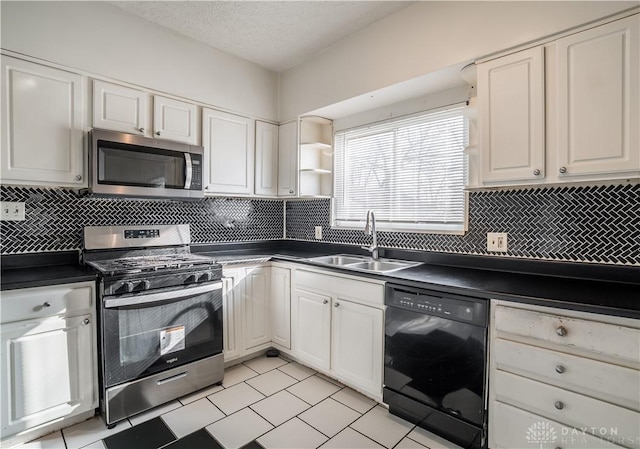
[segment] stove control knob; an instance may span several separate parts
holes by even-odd
[[[122,287],[125,291],[126,292],[131,293],[129,292],[133,292],[134,288],[134,286],[133,282],[125,281],[127,282],[123,282]]]
[[[142,280],[138,285],[138,289],[141,290],[148,290],[151,286],[151,284],[149,280]]]
[[[201,282],[206,282],[211,281],[212,277],[212,274],[209,272],[205,272],[200,276],[198,281]]]

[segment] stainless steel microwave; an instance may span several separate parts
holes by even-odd
[[[203,147],[100,129],[92,129],[90,133],[90,187],[93,193],[99,194],[138,197],[186,198],[204,198],[203,181]]]

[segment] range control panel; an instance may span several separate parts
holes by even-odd
[[[445,318],[481,325],[486,325],[487,319],[487,306],[486,301],[478,298],[470,298],[425,290],[415,290],[402,286],[396,286],[387,284],[385,304],[391,307],[397,307],[429,315]]]

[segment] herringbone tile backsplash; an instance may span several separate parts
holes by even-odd
[[[0,186],[0,197],[1,201],[20,201],[26,203],[26,221],[2,221],[0,227],[2,237],[1,254],[30,253],[48,251],[77,250],[82,248],[82,231],[85,226],[126,225],[190,224],[192,243],[234,242],[283,238],[283,201],[230,198],[211,198],[189,201],[128,199],[96,197],[78,197],[73,191],[64,189],[28,188]]]
[[[469,194],[469,230],[464,236],[433,234],[379,232],[379,245],[388,247],[468,254],[486,255],[486,232],[509,232],[507,256],[527,258],[629,265],[640,265],[640,185],[611,186],[534,188],[517,190],[473,192]],[[190,224],[193,243],[206,243],[281,239],[283,235],[283,201],[228,198],[210,198],[193,201],[147,200],[90,197],[80,198],[70,190],[0,186],[1,201],[22,201],[26,203],[26,222],[0,222],[1,254],[10,254],[81,249],[82,243],[83,226],[102,225]],[[314,241],[314,226],[323,225],[323,241],[362,245],[371,243],[361,230],[330,229],[330,199],[286,200],[286,224],[287,238]]]
[[[457,235],[378,232],[379,246],[432,251],[482,255],[490,254],[486,251],[487,232],[508,232],[508,253],[499,255],[527,258],[629,265],[640,265],[640,185],[633,185],[537,188],[503,191],[482,191],[469,193],[469,221],[468,232],[464,235]],[[363,245],[371,245],[371,237],[364,234],[362,230],[343,230],[330,228],[330,199],[286,201],[286,217],[287,238],[314,241],[314,226],[323,225],[323,239],[330,242]]]

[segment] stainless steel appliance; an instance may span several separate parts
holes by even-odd
[[[203,181],[203,147],[105,130],[93,129],[90,133],[90,185],[92,192],[97,194],[173,198],[204,198]]]
[[[223,378],[222,269],[211,257],[190,254],[190,230],[188,225],[167,226],[114,226],[84,227],[83,262],[99,273],[98,295],[100,374],[101,393],[100,406],[107,425],[210,385],[221,382]]]
[[[385,302],[387,306],[385,317],[385,356],[383,401],[388,404],[391,413],[402,417],[465,448],[487,448],[487,401],[486,372],[488,307],[486,300],[387,283]]]

